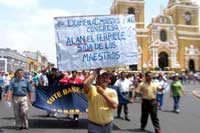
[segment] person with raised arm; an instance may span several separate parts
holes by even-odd
[[[112,131],[113,111],[113,110],[117,108],[118,104],[118,99],[116,91],[114,89],[108,88],[108,84],[112,81],[110,79],[110,75],[108,72],[104,72],[100,74],[100,69],[96,69],[83,81],[84,91],[84,92],[87,96],[88,100],[88,133],[111,133]],[[92,85],[92,83],[96,78],[96,85]]]

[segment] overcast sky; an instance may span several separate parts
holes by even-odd
[[[0,48],[9,48],[18,50],[22,51],[23,50],[27,50],[34,51],[39,50],[45,55],[46,55],[51,62],[56,63],[56,57],[55,40],[53,20],[53,17],[60,16],[90,15],[106,15],[110,14],[110,8],[114,0],[0,0]],[[145,0],[145,21],[146,25],[150,23],[151,18],[157,16],[160,12],[160,8],[163,8],[167,6],[168,0]],[[199,4],[200,4],[200,0],[192,0]]]

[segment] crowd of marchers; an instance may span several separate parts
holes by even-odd
[[[28,121],[28,108],[29,102],[33,102],[34,97],[33,96],[34,89],[38,86],[52,86],[72,84],[83,84],[84,88],[84,92],[88,99],[89,106],[88,111],[97,112],[95,113],[88,113],[88,131],[95,131],[108,132],[112,131],[113,111],[116,107],[117,113],[116,119],[122,119],[127,121],[131,121],[129,115],[128,104],[121,103],[118,101],[118,97],[115,91],[109,89],[109,86],[114,86],[118,88],[123,96],[133,102],[137,101],[139,99],[141,102],[141,130],[145,130],[147,122],[148,116],[150,114],[156,133],[160,133],[161,132],[159,120],[157,114],[158,110],[162,111],[163,109],[164,94],[169,92],[170,95],[173,99],[173,109],[175,113],[180,113],[180,107],[179,105],[181,96],[184,95],[183,84],[193,82],[198,82],[199,78],[199,73],[177,73],[169,76],[168,74],[161,71],[156,73],[147,72],[143,73],[141,72],[135,73],[123,71],[114,71],[110,72],[102,69],[97,69],[89,71],[80,71],[64,72],[60,71],[56,68],[51,68],[51,71],[48,67],[38,72],[25,72],[21,69],[16,70],[15,74],[10,74],[6,72],[0,72],[0,101],[4,97],[5,101],[12,102],[14,110],[16,129],[22,130],[26,130],[29,128]],[[57,112],[47,111],[47,117],[57,117]],[[73,121],[79,121],[79,114],[73,114]],[[122,108],[123,110],[123,116],[122,113]]]

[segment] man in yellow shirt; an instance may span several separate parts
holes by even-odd
[[[88,133],[109,133],[112,131],[113,111],[118,105],[118,99],[116,91],[107,87],[110,82],[110,74],[107,72],[105,72],[100,75],[100,69],[97,69],[91,74],[83,81],[84,89],[84,93],[87,95],[88,99],[88,124]],[[92,83],[96,78],[96,86],[92,85]]]
[[[141,119],[141,130],[144,130],[146,126],[149,114],[150,114],[151,118],[153,124],[155,129],[155,133],[161,133],[159,121],[157,114],[157,104],[156,97],[157,91],[162,90],[162,88],[157,84],[152,82],[152,76],[151,72],[146,72],[145,75],[145,81],[141,83],[140,84],[137,89],[136,92],[138,93],[142,93],[142,105],[141,112],[142,110]]]

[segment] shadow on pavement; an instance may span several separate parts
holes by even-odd
[[[7,120],[14,120],[14,117],[3,117],[0,119]]]
[[[172,110],[162,110],[162,112],[173,113],[175,112]]]
[[[141,131],[140,127],[139,129],[129,129],[125,131],[136,133],[154,133],[154,132],[146,130],[145,131]]]
[[[1,129],[0,127],[0,132],[5,132]]]
[[[36,129],[48,128],[49,129],[87,129],[88,127],[88,120],[86,119],[79,119],[79,121],[73,121],[73,119],[71,118],[61,118],[63,117],[57,118],[51,118],[53,117],[47,118],[46,116],[46,119],[43,118],[44,116],[40,118],[29,119],[29,128]],[[3,126],[1,127],[0,128],[0,129],[7,129],[14,130],[16,129],[15,126]],[[8,120],[12,120],[15,118],[11,117],[4,117],[0,119]],[[115,125],[113,125],[113,130],[120,130],[120,128]],[[1,130],[0,131],[1,133]]]
[[[78,119],[80,120],[76,122],[69,118],[65,119],[59,118],[61,119],[46,119],[48,120],[40,119],[29,119],[29,127],[32,128],[58,128],[73,129],[87,129],[88,127],[88,120],[86,119]],[[120,130],[120,128],[118,128],[115,124],[113,127],[114,130]]]
[[[87,120],[85,119],[79,119],[79,121],[78,122],[68,121],[57,119],[45,119],[47,120],[43,119],[29,119],[29,127],[32,128],[62,128],[77,129],[87,129]]]
[[[4,126],[0,127],[0,130],[1,128],[0,132],[3,132],[3,129],[16,130],[16,127],[14,126]]]

